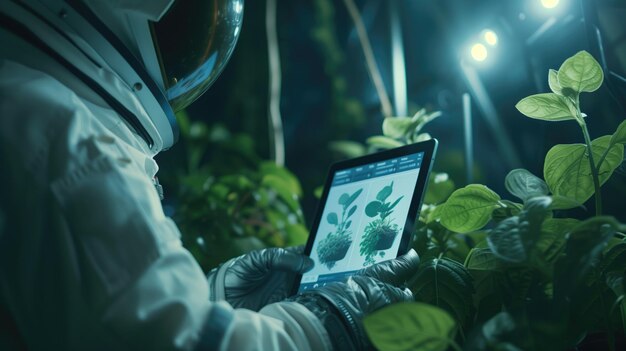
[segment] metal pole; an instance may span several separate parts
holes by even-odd
[[[473,146],[473,128],[472,124],[471,103],[471,98],[469,93],[464,93],[462,96],[463,111],[464,131],[465,155],[466,180],[467,184],[473,183],[473,167],[474,163]]]
[[[391,35],[391,49],[392,65],[394,96],[394,109],[397,116],[408,116],[407,97],[406,72],[402,30],[398,7],[398,0],[392,0],[388,2],[389,6]]]

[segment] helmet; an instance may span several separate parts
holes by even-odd
[[[143,108],[144,112],[140,113],[134,110],[131,103],[120,103],[128,96],[113,92],[103,99],[125,119],[155,152],[168,148],[176,142],[179,132],[173,112],[185,108],[205,92],[217,78],[225,66],[233,51],[240,32],[243,14],[243,0],[25,0],[5,5],[19,6],[35,15],[77,47],[86,42],[126,85]],[[90,85],[107,85],[101,78]],[[96,87],[92,90],[106,93],[106,88]],[[90,51],[79,48],[86,56]],[[83,40],[74,40],[77,35]],[[45,42],[38,47],[46,46]]]

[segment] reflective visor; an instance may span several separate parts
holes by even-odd
[[[231,56],[241,29],[243,13],[243,0],[178,0],[159,22],[150,22],[151,30],[162,72],[164,83],[165,93],[174,111],[182,109],[189,105],[207,90],[217,78]]]

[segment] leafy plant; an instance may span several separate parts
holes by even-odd
[[[626,121],[622,122],[613,134],[591,138],[579,100],[580,93],[596,91],[603,81],[602,70],[593,57],[583,51],[566,60],[558,70],[549,70],[550,93],[533,95],[523,99],[516,106],[527,117],[549,121],[575,121],[580,126],[584,143],[554,146],[547,153],[544,164],[543,179],[524,169],[514,169],[503,180],[511,198],[505,199],[484,185],[474,184],[452,191],[449,186],[440,187],[443,195],[428,197],[417,224],[415,246],[423,261],[410,284],[417,300],[439,308],[454,320],[454,326],[444,329],[446,333],[433,334],[418,322],[423,318],[417,308],[386,308],[366,318],[366,329],[374,344],[382,350],[442,350],[457,344],[468,350],[557,350],[574,348],[592,333],[604,338],[608,349],[616,350],[616,337],[626,341],[626,226],[612,217],[602,215],[601,187],[623,161],[626,138]],[[566,218],[567,210],[585,207],[590,197],[594,197],[595,216]],[[430,343],[418,341],[420,333],[431,336]],[[432,321],[444,318],[436,315]]]
[[[376,200],[369,202],[365,209],[365,214],[370,217],[379,217],[368,224],[364,230],[363,238],[360,244],[360,255],[365,257],[365,266],[375,263],[374,258],[377,254],[384,258],[384,251],[390,248],[399,231],[398,224],[392,223],[393,219],[388,218],[403,197],[402,195],[392,203],[386,201],[393,192],[393,180],[390,184],[382,188],[376,195]]]
[[[343,193],[338,200],[338,204],[342,207],[341,220],[336,212],[330,212],[325,219],[328,223],[336,227],[335,232],[330,232],[325,238],[321,240],[317,250],[320,263],[325,264],[329,270],[340,260],[344,258],[352,242],[352,232],[350,229],[352,222],[350,219],[355,213],[358,207],[357,205],[352,205],[362,192],[362,188],[351,194]]]
[[[183,243],[206,271],[231,258],[255,249],[268,247],[301,245],[305,243],[308,235],[299,201],[302,191],[298,179],[286,169],[271,162],[263,161],[255,152],[252,140],[247,134],[233,134],[220,124],[211,126],[200,122],[191,123],[183,112],[177,116],[181,129],[181,144],[177,148],[183,148],[182,157],[177,154],[161,180],[165,184],[166,200],[175,198],[173,218],[181,229]]]

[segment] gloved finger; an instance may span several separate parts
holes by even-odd
[[[314,261],[310,257],[283,249],[275,249],[270,252],[270,256],[268,260],[269,268],[274,270],[287,271],[301,274],[308,271],[314,267]]]
[[[385,283],[371,277],[363,276],[355,276],[346,283],[349,288],[353,283],[359,285],[364,293],[363,298],[367,299],[368,309],[370,313],[389,304],[400,302],[413,301],[413,295],[409,289],[396,287]]]
[[[285,250],[299,254],[303,254],[304,253],[305,245],[297,245],[299,246],[294,246],[286,247]]]
[[[402,285],[412,277],[416,272],[420,262],[419,256],[414,249],[412,249],[404,255],[395,259],[382,262],[361,270],[356,274],[375,278],[385,283],[386,283],[398,286]]]

